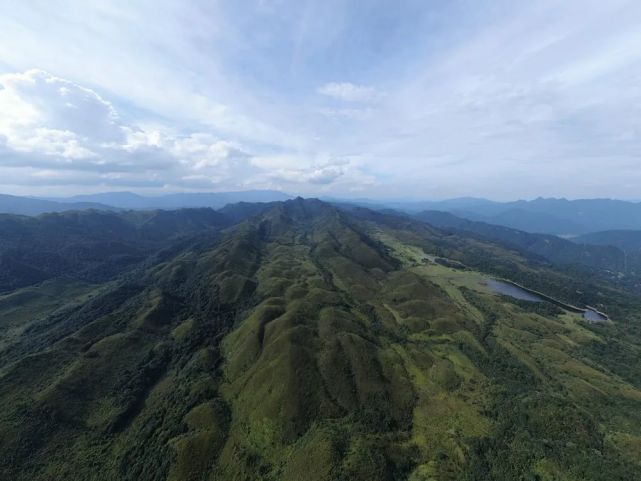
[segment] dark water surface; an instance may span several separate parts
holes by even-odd
[[[533,302],[549,302],[549,301],[533,293],[527,291],[517,286],[510,283],[494,279],[488,279],[487,282],[488,287],[495,293],[509,296],[516,299]],[[604,322],[608,320],[608,317],[590,308],[586,308],[582,315],[585,320],[592,322]]]
[[[544,302],[545,300],[539,296],[538,296],[510,283],[494,279],[488,279],[487,284],[493,292],[500,294],[505,295],[521,300],[535,302]]]
[[[592,309],[588,308],[587,308],[585,312],[583,314],[584,319],[585,319],[591,322],[604,322],[608,320],[608,318],[602,314]]]

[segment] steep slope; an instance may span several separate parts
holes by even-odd
[[[634,479],[641,475],[641,401],[639,304],[636,298],[606,285],[590,285],[481,240],[442,232],[408,219],[361,209],[346,213],[319,201],[298,199],[276,204],[217,235],[197,235],[147,258],[145,263],[100,286],[76,283],[64,289],[65,278],[0,296],[0,326],[9,326],[0,341],[0,479],[181,480],[271,479],[276,480],[393,480]],[[493,295],[486,285],[487,272],[511,278],[570,302],[598,305],[612,316],[614,323],[592,325],[558,308],[528,304]],[[451,268],[437,260],[449,259]]]
[[[167,245],[176,238],[192,235],[200,232],[215,231],[232,224],[227,217],[210,209],[191,209],[175,211],[115,212],[89,210],[44,214],[38,217],[0,215],[0,292],[30,285],[63,275],[72,276],[91,282],[98,282],[107,280],[145,259],[148,255]]]

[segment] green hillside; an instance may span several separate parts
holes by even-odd
[[[292,480],[440,480],[641,480],[641,300],[625,290],[536,262],[500,245],[460,234],[445,233],[420,222],[358,208],[346,213],[320,201],[296,199],[263,207],[241,206],[218,213],[184,211],[179,214],[110,213],[108,230],[102,217],[99,224],[117,246],[135,253],[116,269],[107,269],[113,257],[74,257],[74,262],[48,269],[26,261],[19,241],[2,239],[4,263],[19,262],[20,284],[4,281],[0,302],[0,480]],[[550,305],[518,301],[493,294],[485,283],[490,276],[507,278],[572,304],[596,306],[609,314],[612,322],[589,324],[579,316]],[[46,244],[44,219],[9,218],[39,242],[29,248],[52,259],[56,251]],[[59,242],[94,242],[96,214],[51,238]],[[91,259],[92,271],[79,268]]]
[[[625,253],[615,247],[608,245],[587,245],[579,242],[573,242],[553,235],[543,234],[534,234],[502,226],[472,221],[457,217],[447,212],[431,211],[424,211],[413,216],[436,227],[455,231],[460,230],[475,234],[483,239],[498,241],[527,253],[533,254],[547,260],[556,265],[580,265],[617,272],[624,272],[633,266],[627,266]]]

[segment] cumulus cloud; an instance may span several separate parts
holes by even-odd
[[[338,162],[330,164],[319,162],[303,165],[296,154],[281,156],[278,163],[254,161],[254,156],[240,143],[205,132],[175,133],[165,125],[139,125],[124,121],[113,104],[93,90],[40,70],[30,70],[23,73],[0,75],[0,168],[13,175],[0,180],[16,185],[91,185],[198,189],[260,187],[275,179],[286,182],[328,185],[344,173]]]
[[[103,184],[159,185],[158,184],[194,186],[196,178],[200,187],[210,187],[218,182],[231,181],[247,171],[249,155],[238,145],[206,133],[174,134],[167,130],[152,129],[124,123],[113,104],[93,90],[40,70],[31,70],[23,73],[0,75],[0,166],[29,169],[29,175],[36,183],[45,184],[65,181],[83,185],[87,181]],[[143,176],[151,181],[142,182]]]
[[[308,183],[320,185],[327,185],[332,183],[341,176],[343,175],[343,171],[340,167],[330,166],[322,167],[307,169],[297,169],[293,168],[289,169],[279,169],[269,172],[269,177],[273,179],[295,184],[304,183]]]
[[[319,87],[317,90],[319,94],[334,98],[340,100],[350,102],[367,102],[375,100],[380,97],[380,93],[373,87],[369,86],[358,85],[348,82],[332,82]]]
[[[62,182],[63,177],[78,185],[143,185],[145,178],[167,189],[226,189],[263,186],[305,193],[342,193],[362,189],[364,195],[421,197],[475,195],[507,198],[542,195],[638,197],[641,127],[641,38],[639,34],[641,3],[634,0],[498,1],[476,8],[468,2],[440,2],[432,8],[416,8],[416,2],[396,2],[392,17],[385,1],[371,7],[365,17],[356,2],[271,2],[268,9],[243,2],[154,1],[130,2],[114,8],[79,0],[70,0],[27,7],[18,2],[0,16],[0,72],[12,69],[23,73],[0,75],[0,182]],[[34,65],[55,73],[24,71]],[[331,164],[335,158],[350,158],[347,164]]]
[[[94,91],[40,70],[34,69],[23,73],[4,74],[0,76],[0,107],[3,113],[1,124],[5,129],[21,125],[29,126],[46,125],[48,130],[55,132],[68,132],[80,137],[89,138],[105,142],[122,140],[123,135],[118,115],[112,104],[104,99]]]
[[[0,75],[0,142],[2,146],[3,163],[28,163],[56,167],[83,169],[101,168],[105,161],[99,153],[105,144],[122,141],[125,135],[115,110],[111,104],[103,99],[95,92],[40,70],[30,70],[22,73]]]
[[[311,172],[307,174],[307,181],[314,184],[320,184],[324,185],[329,184],[333,182],[338,178],[343,175],[343,170],[339,167],[331,166],[316,169]]]
[[[310,184],[314,186],[329,186],[345,175],[346,171],[351,167],[348,160],[324,156],[314,156],[310,154],[289,154],[284,155],[258,156],[252,159],[253,165],[261,168],[264,178],[278,182],[285,186],[299,189],[304,188],[302,184]]]

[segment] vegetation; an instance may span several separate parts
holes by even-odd
[[[477,238],[445,233],[406,218],[359,209],[345,212],[318,201],[300,199],[259,207],[246,204],[215,212],[87,214],[74,220],[79,245],[109,234],[95,230],[96,216],[108,215],[121,239],[139,257],[98,279],[79,267],[85,258],[47,270],[48,280],[31,279],[13,287],[8,280],[0,300],[0,479],[25,480],[300,480],[625,480],[641,478],[641,303],[630,293],[597,277],[586,279]],[[521,302],[492,294],[483,283],[489,274],[504,277],[568,302],[600,306],[613,318],[613,323],[589,324],[576,315],[550,306]],[[47,219],[9,218],[45,239]],[[54,251],[43,244],[28,244],[34,253]],[[99,256],[101,270],[110,263]]]
[[[417,219],[427,222],[437,227],[455,231],[460,230],[465,231],[466,235],[474,234],[480,239],[499,242],[503,245],[508,246],[519,251],[560,266],[579,265],[619,272],[624,272],[628,269],[638,269],[637,265],[627,265],[624,251],[610,245],[588,245],[570,241],[554,235],[530,233],[502,226],[467,220],[445,212],[431,211],[424,211],[414,215]]]

